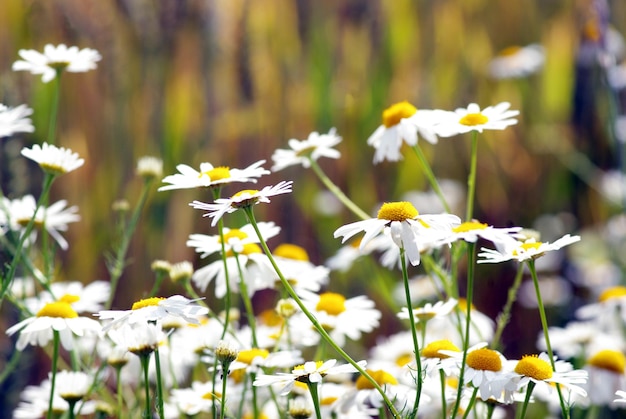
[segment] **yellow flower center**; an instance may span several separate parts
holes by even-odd
[[[202,394],[202,399],[209,400],[214,400],[216,399],[221,401],[221,393],[217,392],[208,392],[203,395]]]
[[[402,119],[407,118],[415,114],[418,110],[413,105],[406,101],[402,101],[391,106],[383,111],[382,117],[383,121],[383,125],[388,128],[397,125]]]
[[[526,252],[530,250],[538,250],[543,243],[541,242],[527,242],[522,244],[521,243],[520,248],[525,252]],[[512,254],[517,257],[519,254],[517,250],[513,250]],[[536,255],[539,256],[541,255]]]
[[[246,378],[246,369],[242,368],[243,369],[237,369],[232,371],[227,375],[236,383],[243,383]]]
[[[378,211],[377,218],[392,221],[404,221],[408,219],[413,219],[419,215],[417,210],[410,202],[402,201],[398,202],[384,203]]]
[[[459,123],[463,125],[469,126],[473,126],[482,125],[488,122],[488,118],[484,115],[481,113],[468,113],[459,120]]]
[[[413,361],[414,357],[415,356],[411,353],[406,353],[399,355],[396,359],[396,365],[400,367],[403,367]]]
[[[161,301],[166,299],[163,297],[150,297],[152,298],[143,299],[135,302],[132,306],[131,310],[136,310],[150,306],[157,306]]]
[[[260,323],[269,327],[280,326],[283,322],[283,318],[278,314],[276,310],[272,309],[268,309],[261,312],[258,316]]]
[[[258,245],[254,243],[247,243],[249,244],[244,244],[243,247],[242,251],[237,254],[244,255],[248,255],[256,253],[262,253],[262,250],[259,245]],[[226,252],[226,257],[231,257],[235,255],[235,253],[231,250],[230,250]]]
[[[324,363],[324,361],[316,361],[315,369],[321,376],[325,376],[325,371],[317,371]],[[295,366],[292,371],[293,374],[297,374],[303,372],[304,372],[304,364],[296,366]],[[298,381],[302,383],[307,383],[308,381],[308,375],[304,375],[306,376],[301,376],[295,379]]]
[[[502,367],[501,359],[499,355],[496,351],[485,348],[481,348],[471,352],[467,354],[466,364],[470,367],[476,370],[496,371],[500,371]]]
[[[253,195],[259,192],[259,190],[251,189],[245,189],[247,190],[242,190],[234,194],[231,198],[236,198],[246,194]]]
[[[618,351],[612,350],[601,350],[589,359],[588,359],[587,363],[592,366],[599,368],[604,369],[620,374],[624,374],[626,366],[626,358],[623,353]]]
[[[437,358],[442,359],[449,358],[449,355],[439,353],[440,350],[444,350],[460,352],[460,349],[450,341],[446,339],[434,341],[430,343],[422,349],[422,355],[426,358]]]
[[[301,261],[309,261],[308,254],[305,249],[297,245],[284,243],[276,247],[274,251],[274,255],[288,259],[296,260]]]
[[[319,301],[316,306],[316,311],[324,311],[330,315],[336,316],[340,314],[346,310],[345,303],[346,300],[344,296],[337,293],[327,292],[321,294]]]
[[[248,235],[244,232],[238,229],[233,229],[228,231],[228,232],[224,234],[224,242],[228,242],[230,239],[235,238],[241,240],[248,238]]]
[[[512,56],[518,53],[522,48],[519,46],[510,46],[504,49],[499,52],[499,56]]]
[[[54,174],[63,174],[67,172],[67,171],[63,166],[46,162],[45,162],[38,163],[42,169],[43,170],[49,173]]]
[[[485,223],[481,223],[477,221],[471,221],[469,222],[465,222],[458,226],[453,228],[453,232],[457,233],[461,233],[466,232],[477,230],[483,230],[487,228],[489,226]]]
[[[267,350],[263,349],[254,348],[249,350],[243,350],[238,353],[236,360],[240,362],[245,363],[249,365],[252,365],[253,360],[258,357],[260,357],[264,359],[268,357],[269,353]]]
[[[458,309],[463,313],[466,313],[467,311],[467,300],[464,298],[459,298],[457,304]],[[475,307],[472,303],[471,308],[471,310],[475,310]]]
[[[332,405],[336,400],[337,402],[338,397],[333,396],[329,396],[327,397],[322,397],[320,401],[320,404],[323,406],[328,406]]]
[[[600,302],[604,302],[608,300],[618,298],[622,298],[626,296],[626,287],[624,286],[615,286],[617,287],[612,287],[608,289],[601,293],[602,294],[598,297]]]
[[[78,315],[68,302],[61,301],[54,302],[48,303],[41,309],[37,312],[36,317],[44,317],[67,318],[77,318]]]
[[[552,366],[547,362],[535,355],[525,355],[516,365],[514,371],[518,374],[539,380],[545,380],[551,378],[553,374]]]
[[[210,170],[200,173],[199,177],[205,176],[209,177],[210,181],[216,181],[230,178],[230,171],[229,167],[223,166],[219,166],[221,167],[216,167]]]
[[[18,218],[19,219],[16,219],[17,224],[18,224],[22,227],[26,227],[29,223],[31,219],[29,218]],[[43,222],[40,220],[35,219],[33,225],[35,227],[41,228],[43,226]]]
[[[68,294],[66,294],[64,295],[58,299],[58,301],[67,302],[65,303],[71,304],[80,300],[80,297],[76,295]]]
[[[398,384],[398,381],[389,373],[383,370],[371,370],[367,369],[366,371],[376,382],[379,386],[383,386],[387,384],[396,385]],[[356,381],[356,387],[358,390],[375,389],[374,385],[367,379],[361,374]]]

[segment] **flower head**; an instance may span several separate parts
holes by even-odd
[[[42,81],[46,83],[54,79],[61,71],[76,72],[86,72],[96,68],[96,63],[101,60],[101,55],[94,49],[86,48],[79,50],[77,46],[68,47],[63,44],[56,46],[48,44],[44,47],[43,53],[33,50],[27,50],[21,49],[18,53],[22,59],[14,62],[12,67],[13,71],[28,71],[36,75],[42,74]]]
[[[443,137],[447,137],[472,131],[482,132],[484,130],[502,130],[517,123],[517,120],[512,118],[518,115],[520,111],[512,110],[508,110],[511,104],[507,102],[503,102],[495,106],[489,106],[481,111],[480,107],[476,103],[472,103],[466,108],[459,108],[453,112],[448,112],[441,122],[436,125],[436,130],[437,134]]]
[[[340,157],[340,152],[332,148],[341,142],[341,137],[336,135],[336,131],[333,127],[327,134],[320,134],[316,132],[312,132],[306,140],[290,139],[288,143],[290,149],[277,149],[272,156],[273,164],[272,171],[276,172],[293,165],[301,165],[306,168],[310,167],[311,160],[316,160],[321,157],[326,157],[336,159]]]
[[[177,167],[179,173],[166,176],[161,182],[170,184],[157,189],[160,191],[179,189],[202,188],[206,187],[215,188],[220,187],[226,184],[237,182],[256,182],[259,177],[271,172],[261,167],[265,160],[260,160],[244,169],[231,168],[224,166],[214,166],[207,162],[201,163],[198,171],[187,165],[181,163]]]
[[[384,110],[382,116],[383,123],[374,132],[367,140],[368,145],[373,146],[376,150],[374,157],[374,163],[378,163],[385,160],[392,161],[399,161],[402,157],[400,152],[403,141],[412,146],[416,145],[418,141],[418,133],[425,139],[431,143],[437,143],[437,138],[434,127],[439,120],[444,114],[444,111],[432,110],[419,110],[407,101],[403,101],[395,104]]]
[[[137,174],[147,179],[158,178],[162,177],[163,169],[163,162],[160,158],[152,156],[144,156],[138,159],[137,166],[136,170]]]
[[[543,67],[545,60],[545,55],[544,48],[536,43],[522,47],[516,46],[511,46],[506,48],[490,61],[488,68],[490,74],[493,78],[500,79],[522,78],[537,72]]]
[[[477,254],[484,259],[478,260],[478,263],[498,263],[510,260],[516,260],[520,263],[531,259],[535,259],[550,251],[555,251],[580,240],[580,236],[572,236],[568,234],[551,243],[547,242],[539,242],[533,239],[530,239],[523,242],[514,239],[503,241],[495,242],[497,250],[485,248],[481,248],[482,252]]]
[[[209,211],[202,216],[213,218],[211,225],[214,227],[224,214],[234,212],[241,208],[252,206],[262,202],[269,203],[270,201],[269,197],[281,194],[290,193],[291,189],[292,181],[282,181],[273,186],[267,186],[260,190],[243,190],[237,193],[230,198],[226,199],[222,198],[218,199],[213,203],[206,203],[199,201],[194,201],[190,204],[193,208],[203,210]]]
[[[420,243],[435,242],[435,237],[439,237],[442,230],[448,230],[454,226],[460,224],[460,220],[457,216],[449,214],[425,215],[420,215],[413,205],[408,202],[393,202],[383,204],[378,213],[376,218],[360,221],[345,225],[335,231],[334,237],[344,236],[342,242],[362,231],[366,232],[359,245],[361,249],[372,239],[388,228],[395,244],[406,251],[407,256],[412,265],[417,265],[420,261]]]
[[[54,175],[64,174],[72,171],[80,167],[84,164],[84,159],[80,158],[78,154],[68,149],[45,143],[41,145],[35,144],[31,149],[23,148],[21,152],[22,155],[36,162],[45,171]]]
[[[530,381],[543,386],[550,390],[554,384],[559,384],[575,392],[584,397],[586,396],[586,391],[575,384],[586,384],[588,374],[585,370],[573,370],[572,365],[564,361],[557,361],[555,358],[555,370],[553,370],[549,357],[545,352],[539,355],[528,355],[524,356],[518,361],[510,361],[514,363],[513,371],[519,375],[518,385],[518,389],[525,388]]]
[[[30,118],[27,117],[33,113],[32,109],[23,104],[14,108],[10,108],[0,103],[0,138],[12,136],[14,134],[20,132],[34,132],[34,127]]]

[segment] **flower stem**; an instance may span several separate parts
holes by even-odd
[[[56,129],[58,113],[60,93],[61,77],[63,70],[59,68],[56,73],[52,103],[51,107],[49,124],[48,129],[48,137],[47,139],[49,144],[55,144],[56,136]]]
[[[474,201],[475,193],[476,170],[477,162],[478,140],[478,132],[473,130],[472,135],[471,157],[470,164],[470,171],[467,182],[468,188],[467,204],[466,213],[466,221],[471,221],[473,216]]]
[[[222,391],[220,396],[221,400],[220,419],[224,419],[225,417],[226,389],[227,391],[227,378],[230,362],[224,362],[222,368],[223,373],[222,386]],[[216,376],[215,372],[213,375]]]
[[[329,191],[333,193],[340,201],[344,205],[350,210],[357,216],[363,220],[371,218],[368,214],[359,207],[342,192],[339,187],[337,187],[323,171],[316,161],[310,157],[311,167],[321,181],[326,187]]]
[[[253,227],[259,239],[261,246],[277,274],[282,284],[287,291],[289,295],[296,303],[309,320],[313,326],[327,343],[362,375],[379,393],[394,417],[399,417],[399,413],[380,385],[355,361],[334,341],[315,317],[307,308],[284,276],[279,268],[264,239],[257,224],[252,207],[242,207],[249,221]]]
[[[472,410],[475,403],[478,390],[478,387],[475,387],[470,400],[463,416],[463,419],[469,418],[468,417]]]
[[[243,274],[244,274],[240,264],[238,254],[235,254],[240,279],[239,284],[241,293],[241,297],[245,308],[252,337],[252,344],[254,348],[258,347],[257,339],[256,334],[256,321],[251,301],[249,294],[248,287]]]
[[[441,388],[441,393],[442,411],[444,416],[447,411],[446,397],[445,393],[446,385],[446,380],[445,373],[442,368],[441,370],[440,368],[439,372]]]
[[[405,251],[404,247],[400,247],[400,259],[402,267],[402,274],[409,318],[410,327],[413,341],[415,357],[417,368],[417,372],[416,383],[417,387],[416,396],[412,412],[410,416],[416,416],[420,399],[422,387],[422,378],[421,357],[414,316],[407,268],[406,263]]]
[[[464,337],[463,342],[463,351],[462,362],[459,377],[459,381],[456,402],[451,417],[455,417],[460,407],[461,396],[464,383],[464,376],[470,339],[471,319],[471,312],[473,296],[475,257],[476,257],[475,252],[476,243],[467,243],[468,247],[468,272],[467,277],[466,306],[466,320]]]
[[[139,355],[142,368],[144,376],[145,398],[145,407],[143,415],[143,419],[148,419],[152,417],[151,413],[150,400],[149,377],[149,361],[150,353],[143,353]]]
[[[123,402],[122,385],[121,374],[122,365],[117,365],[115,368],[116,372],[116,376],[117,382],[116,387],[117,395],[117,417],[121,418],[122,416]]]
[[[509,289],[505,305],[497,318],[497,324],[496,331],[492,340],[491,345],[492,348],[497,349],[500,344],[500,340],[504,329],[509,322],[512,306],[516,299],[523,275],[523,265],[520,264],[513,283]]]
[[[437,180],[428,161],[423,153],[418,143],[412,147],[417,157],[420,162],[425,175],[430,183],[431,187],[437,195],[441,202],[446,212],[450,213],[451,211],[443,193]]]
[[[106,309],[110,309],[114,298],[116,289],[120,278],[126,265],[126,256],[132,236],[137,226],[140,215],[145,204],[154,178],[147,178],[144,183],[139,199],[132,213],[130,221],[124,230],[122,236],[119,246],[112,261],[108,266],[110,275],[110,294],[105,306]]]
[[[60,338],[59,331],[53,329],[53,350],[51,370],[51,375],[50,394],[47,414],[45,419],[51,419],[53,412],[53,403],[54,397],[57,366],[59,351],[59,346]]]
[[[312,398],[317,419],[322,419],[318,390],[318,383],[314,383],[309,381],[307,384],[310,393]]]
[[[535,266],[534,259],[530,259],[528,262],[528,266],[531,273],[536,294],[537,302],[547,351],[553,371],[556,371],[556,368],[553,353],[549,337],[547,319],[539,285],[538,279]],[[561,410],[564,418],[569,418],[569,412],[566,406],[561,390],[560,385],[556,384],[557,392],[558,392]]]
[[[524,401],[519,415],[518,418],[521,419],[525,418],[526,412],[530,399],[530,398],[535,386],[535,384],[533,381],[529,381],[528,384]]]
[[[73,401],[68,401],[68,406],[69,404],[68,411],[68,419],[75,419],[75,412],[74,412],[76,404],[77,404],[78,400],[71,400]]]
[[[164,408],[163,393],[162,374],[161,372],[160,353],[157,345],[154,351],[156,372],[157,397],[157,403],[159,414],[159,419],[164,419]]]

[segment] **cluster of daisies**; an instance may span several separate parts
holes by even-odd
[[[577,334],[546,327],[537,353],[509,360],[499,350],[501,332],[509,311],[495,321],[472,306],[473,264],[515,262],[536,276],[535,260],[578,242],[580,237],[567,234],[551,242],[542,242],[536,234],[520,227],[495,228],[471,217],[473,191],[468,191],[466,221],[450,212],[420,214],[417,203],[407,200],[382,202],[374,216],[362,210],[335,186],[318,165],[319,158],[339,159],[341,138],[333,128],[327,134],[311,133],[306,140],[290,139],[287,149],[275,150],[270,171],[262,159],[242,169],[202,162],[197,169],[180,163],[175,174],[162,177],[162,161],[151,156],[140,159],[136,171],[145,179],[162,179],[161,191],[188,189],[211,190],[213,202],[191,201],[190,208],[201,210],[215,234],[190,234],[186,244],[198,254],[198,267],[189,262],[154,261],[155,286],[129,308],[115,311],[111,306],[121,271],[111,268],[112,280],[87,283],[54,281],[47,255],[41,269],[32,254],[51,252],[50,236],[63,251],[69,246],[62,233],[80,219],[76,208],[63,201],[48,205],[47,194],[54,179],[80,168],[85,161],[72,150],[46,143],[22,149],[22,156],[36,162],[45,173],[43,195],[10,199],[3,196],[0,209],[0,236],[12,255],[11,265],[2,271],[2,298],[11,301],[22,317],[5,331],[15,342],[15,357],[31,346],[44,348],[51,357],[51,370],[44,382],[23,389],[14,418],[31,418],[88,415],[99,417],[149,417],[292,418],[455,417],[504,417],[513,406],[524,414],[530,403],[540,403],[567,416],[574,405],[585,407],[626,402],[625,360],[621,329],[626,289],[617,287],[600,296],[600,303],[581,308]],[[344,244],[329,261],[319,264],[310,260],[307,250],[296,243],[276,243],[282,228],[272,220],[256,220],[255,207],[297,189],[297,182],[285,181],[253,189],[231,189],[241,184],[258,183],[263,176],[295,166],[313,169],[336,198],[360,219],[336,228],[333,236]],[[405,144],[420,154],[419,138],[435,143],[440,139],[471,132],[474,140],[484,130],[502,130],[517,123],[508,102],[481,109],[476,103],[453,111],[419,109],[402,101],[383,111],[383,123],[366,141],[375,149],[374,162],[400,160]],[[43,53],[23,50],[13,68],[41,75],[45,83],[68,72],[93,70],[101,57],[95,50],[48,46]],[[367,258],[377,259],[364,283],[381,282],[385,308],[367,295],[344,295],[332,278]],[[0,134],[6,136],[35,131],[28,117],[33,111],[23,105],[14,109],[0,108]],[[458,268],[465,259],[469,263],[466,298],[459,296]],[[181,293],[167,297],[158,295],[160,281],[166,277],[179,287]],[[366,335],[377,341],[356,351],[362,359],[355,358],[343,348],[356,348]],[[403,325],[402,331],[383,336],[383,324]],[[231,225],[235,211],[244,216],[242,225]],[[396,280],[389,286],[380,278],[391,274]],[[580,355],[585,357],[583,364],[569,362]],[[584,343],[566,340],[572,336],[584,339]],[[427,275],[412,279],[419,268]],[[596,386],[607,389],[600,398]]]

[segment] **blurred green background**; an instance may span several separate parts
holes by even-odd
[[[572,125],[577,56],[583,43],[593,43],[588,29],[601,27],[596,2],[585,0],[418,0],[369,1],[257,0],[197,1],[169,0],[56,0],[40,1],[11,0],[0,2],[0,102],[13,106],[26,103],[34,109],[35,134],[2,141],[2,188],[10,198],[39,190],[38,171],[18,156],[21,147],[45,141],[53,86],[28,73],[10,71],[20,49],[42,50],[46,43],[95,48],[103,57],[96,71],[63,76],[57,144],[76,150],[86,161],[85,166],[55,182],[51,196],[79,206],[82,221],[69,227],[70,249],[60,255],[58,280],[90,281],[108,278],[102,253],[111,249],[114,220],[111,204],[122,197],[134,203],[142,182],[133,174],[137,158],[147,154],[163,157],[165,174],[173,174],[178,163],[196,167],[202,162],[241,168],[260,159],[270,160],[272,152],[292,138],[305,139],[311,131],[327,132],[333,126],[343,138],[340,161],[321,161],[328,173],[361,207],[372,211],[381,200],[399,200],[405,191],[428,189],[415,157],[408,149],[402,163],[372,165],[373,150],[365,141],[381,122],[381,111],[396,101],[407,100],[422,108],[454,109],[475,101],[483,107],[505,101],[521,111],[518,125],[505,131],[484,133],[480,143],[476,214],[482,220],[501,226],[509,224],[528,226],[542,213],[573,212],[580,227],[600,222],[621,209],[608,205],[570,170],[590,175],[573,152],[599,151],[598,165],[609,169],[613,145],[606,127],[611,117],[602,83],[591,83],[591,96],[599,100],[582,108],[592,122],[582,128]],[[184,245],[190,233],[216,233],[200,213],[187,206],[194,199],[211,201],[210,193],[200,190],[155,192],[130,248],[130,262],[114,305],[123,308],[149,290],[154,277],[149,266],[154,259],[194,260],[195,254]],[[260,187],[282,179],[295,179],[293,198],[277,198],[271,206],[259,207],[259,219],[277,221],[283,228],[282,239],[304,246],[319,264],[340,246],[331,233],[339,226],[355,218],[346,211],[336,216],[316,217],[310,210],[320,185],[310,172],[294,168],[261,179]],[[546,49],[546,66],[537,74],[522,80],[495,81],[486,73],[489,60],[499,51],[509,46],[539,43]],[[459,136],[423,146],[437,176],[464,182],[468,171],[469,136]],[[620,32],[626,31],[626,1],[607,2],[609,22]]]

